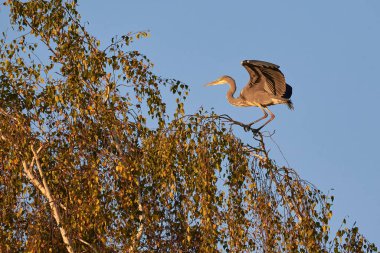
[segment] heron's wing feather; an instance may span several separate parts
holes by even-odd
[[[243,65],[248,64],[259,67],[267,67],[277,69],[279,69],[280,66],[277,65],[269,62],[256,60],[246,60],[242,62]]]
[[[283,96],[286,91],[286,87],[285,78],[283,74],[280,70],[278,65],[263,61],[251,60],[247,60],[242,62],[242,64],[247,70],[250,75],[250,86],[256,85],[263,84],[264,90],[271,94],[279,96]],[[261,80],[261,78],[265,78],[265,80]]]
[[[255,85],[256,82],[259,77],[258,73],[256,72],[258,71],[253,68],[255,67],[250,65],[244,64],[243,65],[248,72],[250,76],[250,78],[249,85],[251,86]]]
[[[266,79],[266,84],[264,87],[265,90],[272,93],[273,94],[278,96],[282,96],[285,94],[286,90],[286,85],[284,76],[280,70],[279,69],[263,68],[261,70]]]

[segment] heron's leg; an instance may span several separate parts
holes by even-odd
[[[270,116],[270,119],[266,122],[260,127],[257,129],[255,130],[259,131],[261,129],[275,118],[275,115],[266,107],[265,109],[269,112]]]
[[[261,109],[264,114],[264,116],[248,124],[249,127],[254,124],[268,117],[268,115],[264,108],[260,106],[258,107]],[[272,114],[271,111],[270,113]]]

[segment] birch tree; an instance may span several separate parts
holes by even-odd
[[[152,64],[146,56],[132,49],[131,44],[149,34],[140,32],[116,36],[109,42],[102,42],[89,32],[77,9],[77,1],[51,0],[20,1],[9,0],[4,3],[9,10],[13,36],[3,32],[0,43],[0,252],[373,252],[378,249],[360,234],[357,227],[346,226],[345,221],[337,233],[332,233],[329,226],[333,197],[325,195],[310,183],[301,179],[293,169],[277,165],[269,156],[265,143],[266,137],[260,133],[254,135],[248,140],[241,140],[234,134],[229,117],[201,110],[191,115],[186,114],[184,104],[189,91],[187,85],[177,80],[160,77],[153,72]],[[171,111],[166,107],[167,99],[177,107]]]

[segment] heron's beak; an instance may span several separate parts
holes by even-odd
[[[204,85],[205,87],[210,86],[215,86],[216,85],[223,84],[226,82],[222,80],[217,79],[219,80],[216,80],[212,82],[208,83]]]

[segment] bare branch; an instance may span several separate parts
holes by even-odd
[[[59,203],[60,207],[64,210],[67,211],[67,208],[61,203]]]
[[[20,121],[15,117],[6,112],[4,109],[0,108],[0,113],[5,116],[10,118],[20,124]]]
[[[78,238],[79,241],[86,245],[90,248],[96,253],[98,253],[98,252],[95,247],[94,248],[91,244],[80,238]]]
[[[41,192],[44,196],[46,196],[46,192],[44,187],[43,186],[34,175],[32,171],[32,169],[34,165],[35,159],[33,158],[31,163],[29,167],[29,169],[25,161],[22,161],[22,166],[23,164],[24,171],[29,179],[35,187],[37,187]]]
[[[33,159],[37,162],[36,163],[41,179],[42,179],[43,187],[45,191],[45,196],[48,200],[51,209],[53,213],[53,216],[56,221],[57,225],[58,226],[63,240],[69,253],[74,253],[74,251],[71,243],[66,231],[62,225],[61,222],[61,218],[58,207],[55,200],[52,195],[46,181],[46,179],[43,173],[42,167],[40,163],[38,158],[38,154],[41,150],[42,148],[42,144],[40,147],[37,151],[34,149],[33,145],[31,145],[31,149],[33,153],[34,157]]]
[[[138,209],[140,213],[139,216],[139,220],[140,224],[137,230],[137,233],[135,237],[132,242],[132,244],[130,247],[129,252],[135,252],[139,242],[143,233],[144,225],[144,221],[143,223],[144,217],[142,203],[141,185],[141,181],[139,178],[138,193]]]

